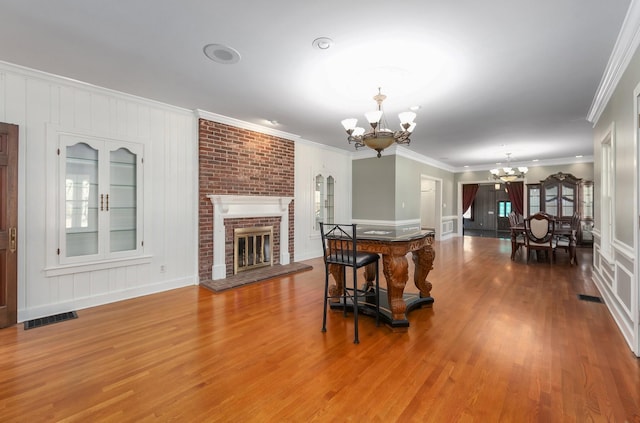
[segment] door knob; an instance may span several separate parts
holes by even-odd
[[[10,252],[15,254],[17,241],[16,232],[16,228],[14,227],[9,229],[10,245]]]

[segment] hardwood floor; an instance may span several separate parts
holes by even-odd
[[[523,255],[511,262],[509,240],[467,237],[436,243],[435,267],[428,278],[433,284],[434,308],[411,311],[409,332],[395,334],[385,327],[376,327],[371,317],[360,319],[360,345],[353,345],[353,317],[344,318],[340,312],[330,312],[326,334],[321,332],[324,270],[320,259],[308,261],[315,269],[215,294],[204,288],[190,287],[79,311],[77,319],[26,331],[19,325],[0,331],[0,420],[4,422],[81,421],[173,421],[296,422],[301,421],[408,422],[524,422],[640,421],[640,361],[633,355],[603,304],[578,300],[577,294],[599,295],[591,280],[591,250],[578,249],[579,266],[569,267],[568,255],[558,251],[557,264],[525,262]]]

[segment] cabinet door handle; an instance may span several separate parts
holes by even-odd
[[[10,243],[10,251],[11,253],[15,253],[17,245],[17,243],[16,228],[14,227],[9,229]]]
[[[100,211],[103,211],[104,209],[103,202],[104,204],[104,195],[102,194],[100,194]]]

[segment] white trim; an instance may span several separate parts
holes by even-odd
[[[101,260],[93,262],[78,263],[48,267],[44,269],[45,275],[47,277],[59,276],[79,273],[96,271],[120,267],[137,265],[150,264],[153,258],[153,257],[149,255],[137,256],[122,258]]]
[[[609,311],[614,319],[624,338],[632,351],[634,350],[633,341],[633,337],[631,331],[632,328],[627,324],[629,316],[620,308],[621,303],[616,300],[616,296],[604,280],[599,272],[595,271],[592,276],[592,280],[598,289]],[[638,352],[634,351],[637,357]]]
[[[415,152],[404,146],[396,144],[394,144],[383,151],[382,155],[396,155],[402,157],[446,171],[454,173],[456,169],[451,166]],[[362,148],[352,153],[352,160],[357,160],[371,158],[375,158],[377,155],[376,151],[369,148]]]
[[[295,139],[296,144],[300,144],[305,145],[322,150],[324,150],[336,153],[344,154],[352,157],[354,153],[347,148],[342,148],[331,146],[302,138]],[[349,147],[348,142],[346,147]]]
[[[228,125],[260,133],[269,135],[293,141],[299,140],[300,136],[275,129],[237,119],[198,109],[197,108],[194,112],[195,117]]]
[[[423,155],[415,152],[404,146],[399,145],[395,146],[396,152],[398,156],[404,157],[420,163],[428,165],[439,169],[454,173],[456,169],[451,166]]]
[[[440,242],[455,238],[456,238],[461,236],[456,233],[458,232],[449,232],[451,233],[443,234],[438,241],[440,241]]]
[[[22,309],[18,310],[18,323],[34,319],[70,311],[84,309],[152,294],[189,286],[197,285],[197,282],[191,277],[181,278],[123,290],[115,292],[111,292],[54,304],[50,304]]]
[[[285,265],[290,263],[289,242],[289,205],[294,197],[255,196],[217,195],[207,195],[214,208],[213,246],[214,250],[214,263],[212,267],[212,280],[226,279],[225,250],[225,231],[224,220],[231,218],[276,217],[280,217],[280,264]]]
[[[638,189],[640,189],[640,177],[638,165],[640,158],[640,153],[638,147],[640,132],[639,101],[640,103],[640,83],[634,89],[633,107],[634,113],[633,125],[634,131],[633,137],[634,161],[634,174],[633,203],[634,207],[633,216],[633,242],[632,253],[635,253],[634,258],[634,272],[633,279],[635,282],[635,295],[632,294],[632,311],[633,329],[635,338],[634,351],[636,356],[640,356],[640,283],[638,277],[640,273],[640,252],[638,248],[640,225],[640,199],[638,195]]]
[[[199,269],[200,251],[199,233],[200,229],[200,212],[199,208],[200,198],[199,194],[200,186],[200,131],[198,119],[192,119],[193,136],[195,137],[195,152],[192,156],[192,168],[196,170],[192,174],[192,192],[193,198],[197,200],[198,206],[194,207],[193,214],[194,212],[192,229],[194,234],[196,234],[193,240],[194,245],[193,246],[195,253],[192,259],[193,268],[196,276],[196,284],[200,283]],[[149,157],[153,157],[148,153]]]
[[[529,168],[548,166],[556,166],[577,164],[584,163],[594,163],[594,155],[587,155],[589,156],[575,157],[567,157],[542,160],[535,162],[528,161],[520,162],[511,162],[511,167],[525,166]],[[484,165],[479,165],[460,168],[456,168],[453,170],[456,174],[459,173],[486,171],[488,172],[497,166],[493,165]],[[494,181],[492,175],[488,174],[488,180]],[[526,178],[517,179],[520,180],[526,180]]]
[[[587,120],[595,125],[599,120],[615,89],[627,68],[640,43],[640,2],[632,0],[624,20],[614,47],[587,116]]]
[[[632,324],[631,323],[632,328],[635,321],[632,314],[633,304],[633,298],[629,298],[631,303],[629,308],[622,300],[618,293],[619,285],[619,274],[622,273],[626,274],[631,285],[634,279],[633,275],[633,271],[629,270],[624,266],[622,262],[616,260],[615,264],[614,281],[614,293],[615,297],[621,308],[625,313]],[[630,289],[633,290],[633,287]]]
[[[600,163],[601,167],[600,172],[600,228],[598,232],[600,236],[601,253],[606,257],[609,262],[613,262],[613,253],[615,241],[615,221],[614,217],[615,213],[614,207],[615,203],[615,196],[616,174],[615,170],[616,142],[616,126],[615,121],[610,124],[605,132],[605,136],[600,141]],[[602,165],[603,157],[602,158],[603,145],[608,145],[609,163],[607,166],[607,181],[609,181],[609,185],[607,189],[609,193],[610,201],[608,215],[609,220],[612,226],[604,232],[607,239],[603,239],[603,224],[609,226],[609,222],[604,222],[603,215],[603,198],[607,198],[603,194],[603,176],[605,170]]]
[[[614,238],[612,246],[615,251],[615,255],[620,255],[629,260],[630,261],[635,261],[636,251],[632,247],[625,244]],[[611,261],[611,259],[608,260]]]

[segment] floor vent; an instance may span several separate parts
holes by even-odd
[[[78,317],[76,311],[71,311],[73,312],[68,312],[31,320],[24,322],[24,329],[26,330],[35,328],[76,318]]]
[[[602,303],[603,302],[601,297],[593,296],[582,294],[578,294],[578,299],[585,301],[600,303]]]

